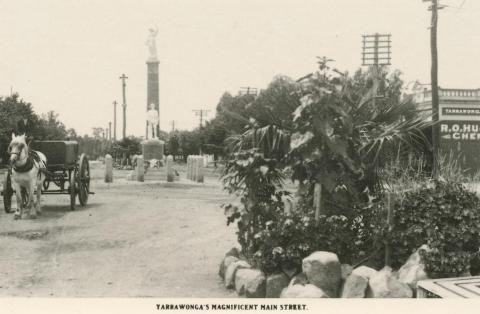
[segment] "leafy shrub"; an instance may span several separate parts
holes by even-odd
[[[280,169],[276,168],[277,163],[274,159],[264,158],[266,157],[255,149],[250,149],[235,153],[231,158],[226,161],[223,178],[224,188],[240,197],[240,204],[228,204],[224,206],[227,219],[227,225],[236,221],[238,229],[237,233],[239,243],[242,247],[242,251],[247,257],[251,257],[258,249],[260,245],[258,237],[258,233],[267,227],[267,223],[284,211],[284,204],[282,200],[283,196],[289,194],[287,191],[276,191],[281,185],[283,178]]]
[[[302,259],[315,251],[320,250],[335,252],[342,261],[351,259],[352,232],[350,228],[350,224],[347,217],[341,215],[325,216],[321,216],[319,221],[315,221],[313,214],[307,214],[299,212],[278,215],[276,219],[267,222],[267,228],[256,234],[257,238],[261,244],[254,256],[255,263],[266,273],[272,273],[282,269],[301,269]]]
[[[385,232],[386,232],[383,213],[384,209],[383,202],[362,204],[353,210],[355,216],[335,215],[320,215],[316,221],[314,211],[305,204],[300,205],[297,210],[291,213],[278,212],[266,224],[266,228],[256,233],[255,238],[257,242],[256,251],[251,261],[268,274],[287,269],[301,270],[302,259],[316,251],[328,251],[336,253],[342,263],[348,263],[353,265],[367,262],[371,267],[379,268],[383,266],[383,255]]]
[[[379,89],[373,85],[367,73],[357,73],[353,78],[329,67],[325,58],[319,62],[319,71],[300,79],[299,86],[291,95],[298,98],[298,106],[293,113],[292,120],[285,123],[266,119],[268,115],[244,117],[249,122],[244,133],[231,138],[232,153],[226,163],[223,181],[226,189],[240,197],[240,205],[229,204],[225,207],[228,223],[237,222],[239,242],[245,255],[268,273],[287,267],[300,267],[302,258],[316,250],[334,251],[343,263],[366,263],[378,267],[383,267],[385,244],[390,242],[392,250],[391,262],[394,268],[401,266],[412,252],[425,243],[432,249],[423,254],[430,277],[455,276],[469,270],[471,261],[478,250],[480,226],[479,199],[458,182],[458,172],[450,171],[448,177],[455,179],[448,182],[437,182],[421,185],[429,174],[430,150],[426,129],[431,124],[415,114],[410,98],[401,103],[400,94],[401,82],[397,74],[387,80],[384,72]],[[288,193],[282,190],[284,173],[290,173],[292,180],[297,180],[305,191],[297,212],[290,214],[284,213],[283,197]],[[387,226],[385,198],[382,194],[387,190],[396,193],[393,228]],[[317,183],[321,185],[321,218],[315,222],[312,206],[312,191]],[[387,95],[372,102],[375,94]],[[371,193],[376,194],[377,200],[373,202]],[[389,170],[390,162],[397,165]]]
[[[475,193],[468,191],[461,183],[436,181],[431,184],[406,193],[404,198],[396,202],[394,224],[390,239],[394,252],[392,253],[398,267],[404,262],[412,252],[425,243],[431,250],[422,253],[426,266],[426,270],[431,277],[448,277],[457,276],[470,270],[470,262],[477,254],[480,244],[480,200]]]

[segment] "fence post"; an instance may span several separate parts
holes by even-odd
[[[112,156],[108,154],[105,157],[105,182],[108,183],[112,183],[113,181],[113,163]]]
[[[136,166],[135,170],[136,174],[136,180],[140,182],[143,182],[144,180],[144,173],[145,169],[144,162],[144,157],[142,156],[138,156],[136,160]]]
[[[315,211],[315,220],[318,221],[321,213],[321,199],[322,189],[322,185],[318,183],[315,183],[314,188],[314,199],[313,199]]]
[[[166,168],[167,178],[167,182],[173,182],[174,180],[173,162],[173,157],[174,156],[170,155],[166,158]]]

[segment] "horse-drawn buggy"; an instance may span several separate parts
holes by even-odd
[[[23,147],[21,140],[19,146],[14,152],[12,149],[13,140],[10,146],[11,156],[17,154],[19,160],[23,154],[25,160],[23,164],[27,165],[29,161],[38,167],[38,171],[34,173],[37,178],[32,178],[36,183],[37,195],[39,204],[40,198],[40,189],[42,194],[66,194],[70,196],[70,209],[74,211],[77,195],[80,205],[85,206],[88,201],[89,194],[93,194],[90,190],[90,171],[88,157],[84,154],[78,155],[79,147],[77,141],[34,141],[29,146]],[[15,162],[11,158],[12,166],[5,175],[2,194],[5,210],[7,213],[11,212],[11,205],[12,197],[16,192],[14,191],[15,183],[15,175],[20,176],[22,171],[15,167]],[[31,204],[33,193],[29,193],[24,187],[21,187],[21,203],[16,206]],[[26,149],[26,152],[22,152],[21,149]],[[38,155],[43,156],[38,159]]]

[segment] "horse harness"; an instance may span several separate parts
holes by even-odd
[[[20,166],[14,166],[13,169],[17,172],[22,173],[29,172],[34,166],[35,162],[37,162],[41,168],[45,167],[45,166],[39,155],[34,151],[29,151],[27,159],[24,165]]]

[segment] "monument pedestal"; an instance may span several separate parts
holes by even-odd
[[[159,139],[149,139],[141,142],[142,148],[142,154],[144,158],[145,161],[148,161],[154,159],[158,160],[163,161],[164,157],[164,148],[165,142]]]
[[[145,180],[162,180],[162,172],[160,169],[164,163],[164,148],[165,142],[161,140],[157,139],[148,139],[141,142],[142,148],[142,152],[144,159],[145,163],[150,164],[145,174]]]

